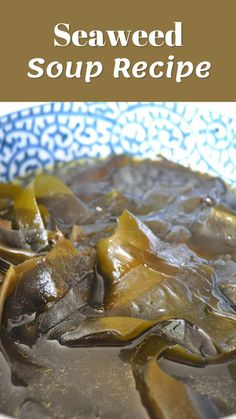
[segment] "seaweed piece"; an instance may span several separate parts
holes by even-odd
[[[18,229],[24,231],[33,231],[36,233],[31,236],[30,244],[32,249],[37,251],[45,248],[48,244],[47,232],[44,225],[39,208],[36,201],[34,190],[34,185],[30,183],[21,193],[17,195],[14,201],[15,215],[15,222]]]
[[[63,233],[68,234],[73,226],[73,225],[88,222],[92,217],[92,213],[90,209],[77,197],[73,193],[63,182],[53,175],[41,174],[36,177],[34,181],[34,189],[36,198],[39,203],[46,207],[52,218],[55,224]]]
[[[129,317],[92,317],[85,320],[78,325],[73,327],[59,337],[59,343],[69,346],[84,346],[85,344],[94,343],[103,345],[124,344],[132,340],[153,326],[155,322]]]
[[[8,333],[24,341],[29,342],[33,341],[37,336],[37,324],[34,322],[38,315],[49,308],[48,305],[60,299],[67,291],[70,288],[77,285],[81,280],[81,253],[72,246],[69,241],[62,239],[44,256],[30,259],[22,264],[17,265],[11,273],[11,283],[15,283],[11,291],[4,309],[4,324],[6,325]],[[90,286],[84,292],[90,292]],[[1,289],[4,290],[4,282]]]
[[[213,403],[206,399],[202,400],[197,394],[190,390],[182,383],[165,373],[158,365],[157,360],[161,357],[163,353],[171,344],[165,339],[158,337],[153,337],[145,340],[138,346],[131,360],[136,381],[142,400],[152,418],[166,418],[171,419],[182,418],[190,419],[216,417],[220,415]]]

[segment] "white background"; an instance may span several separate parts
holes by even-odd
[[[197,107],[211,111],[213,111],[236,119],[236,102],[184,102],[186,105],[187,103],[189,107]],[[46,102],[0,102],[0,117],[7,114],[26,108],[44,103]]]

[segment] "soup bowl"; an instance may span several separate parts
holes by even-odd
[[[0,118],[0,182],[6,182],[11,181],[20,176],[24,176],[33,171],[52,165],[57,162],[68,162],[76,159],[93,158],[102,158],[114,154],[126,154],[134,156],[154,158],[160,154],[168,159],[196,170],[220,177],[233,187],[236,187],[236,120],[219,114],[179,103],[141,102],[137,103],[117,102],[68,102],[64,103],[47,103],[7,115]],[[0,419],[7,417],[0,414]],[[236,418],[235,414],[230,418]]]

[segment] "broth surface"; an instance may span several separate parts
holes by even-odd
[[[124,155],[101,161],[66,164],[34,177],[30,175],[18,184],[0,184],[0,317],[1,325],[0,348],[0,412],[20,418],[144,419],[149,418],[215,418],[234,413],[236,408],[236,195],[220,179],[192,171],[161,158],[157,161],[134,160]]]

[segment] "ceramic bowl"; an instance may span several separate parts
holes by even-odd
[[[205,111],[179,103],[141,102],[137,103],[117,102],[79,102],[67,103],[48,103],[8,115],[0,118],[0,181],[7,181],[43,166],[51,165],[56,161],[68,161],[84,157],[104,157],[114,153],[119,154],[124,153],[132,155],[151,157],[160,154],[171,160],[201,171],[220,176],[227,182],[236,186],[236,120],[211,112]]]
[[[86,157],[105,157],[111,154],[126,154],[153,158],[159,153],[169,159],[197,170],[221,177],[228,183],[236,187],[236,120],[211,112],[205,111],[179,103],[141,102],[137,103],[117,102],[81,102],[67,103],[49,103],[0,117],[0,181],[6,182],[39,168],[50,165],[57,161],[69,161]],[[0,414],[0,419],[7,418]],[[230,418],[236,419],[236,414]]]

